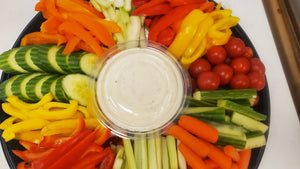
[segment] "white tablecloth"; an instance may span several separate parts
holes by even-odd
[[[233,14],[232,15],[240,17],[240,24],[247,34],[254,45],[261,59],[265,64],[267,70],[266,74],[269,86],[271,102],[271,122],[268,140],[264,155],[261,162],[259,169],[300,169],[300,127],[296,111],[294,107],[290,93],[280,61],[267,20],[261,0],[223,0],[222,3],[225,8],[229,8],[233,10]],[[0,38],[0,53],[10,49],[22,30],[35,14],[34,7],[37,1],[38,0],[0,0],[0,21],[1,25]],[[0,151],[0,169],[7,169],[9,168],[3,153]]]

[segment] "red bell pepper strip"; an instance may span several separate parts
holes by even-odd
[[[163,30],[159,33],[157,42],[158,42],[168,47],[173,41],[176,34],[176,32],[172,29],[169,27],[167,27],[167,28]]]
[[[78,118],[79,123],[78,124],[76,128],[72,134],[71,136],[74,136],[79,134],[85,129],[86,123],[85,125],[85,120],[82,118]]]
[[[29,141],[21,140],[19,140],[19,144],[23,146],[25,149],[30,151],[31,152],[36,152],[40,150],[40,148],[38,144],[33,143]]]
[[[204,3],[208,1],[206,0],[168,0],[168,1],[172,7],[184,5],[198,3]]]
[[[46,169],[62,169],[69,168],[75,162],[80,159],[81,156],[85,151],[88,146],[89,145],[94,141],[97,135],[98,130],[96,130],[90,134],[78,143],[70,150],[63,155],[51,165]]]
[[[101,135],[97,137],[97,139],[93,142],[99,145],[103,145],[110,137],[110,130],[106,128],[107,129],[103,129],[100,133]]]
[[[142,11],[138,12],[137,11],[134,15],[150,16],[160,15],[168,13],[169,11],[173,9],[170,5],[169,3],[162,3],[157,5],[150,7],[152,8],[147,8]]]
[[[159,4],[161,4],[167,1],[168,0],[150,0],[150,1],[142,5],[132,12],[132,15],[137,15],[141,12],[142,12],[146,9],[150,9],[155,6]]]
[[[23,161],[23,162],[18,163],[17,168],[18,169],[32,169],[31,163]]]
[[[112,168],[114,163],[115,155],[114,151],[109,147],[105,149],[109,152],[108,153],[104,159],[101,163],[99,169],[110,169]]]
[[[41,146],[39,147],[50,148],[56,148],[60,146],[62,145],[60,144],[62,144],[72,138],[70,137],[65,137],[49,136],[44,136],[44,138],[39,145]]]
[[[206,6],[206,3],[198,3],[196,4],[192,4],[180,6],[175,8],[165,15],[160,18],[156,23],[151,25],[149,32],[149,35],[148,40],[157,41],[158,34],[169,26],[177,21],[182,19],[190,12],[194,9],[199,9],[204,7],[202,6]]]
[[[69,140],[65,142],[58,147],[51,153],[45,157],[39,160],[36,160],[32,162],[32,167],[35,169],[47,169],[48,167],[59,159],[68,152],[83,139],[87,136],[93,132],[91,130],[87,130],[73,137]]]
[[[28,150],[20,151],[22,150],[12,150],[13,153],[17,156],[23,160],[28,162],[41,159],[42,158],[43,158],[48,155],[54,150],[52,149],[45,149],[41,150],[37,152],[32,152]]]
[[[132,0],[132,3],[134,7],[140,7],[142,5],[147,3],[148,2],[150,1],[148,0]]]
[[[104,148],[99,145],[95,143],[93,143],[90,145],[89,146],[86,150],[82,155],[81,157],[84,157],[89,154],[94,153],[99,153],[103,152]]]

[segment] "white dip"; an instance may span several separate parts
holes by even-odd
[[[112,123],[123,129],[132,131],[143,132],[159,128],[164,125],[175,116],[182,105],[182,101],[184,96],[184,87],[182,73],[174,61],[166,55],[156,49],[148,48],[131,48],[123,51],[110,58],[103,67],[98,77],[97,88],[97,98],[102,111]]]

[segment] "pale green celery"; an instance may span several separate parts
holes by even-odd
[[[98,4],[102,7],[106,8],[110,6],[111,4],[112,6],[113,0],[96,0]]]
[[[157,166],[156,151],[156,145],[155,138],[156,137],[152,136],[148,138],[148,155],[149,165],[149,169],[155,169],[159,168]]]
[[[142,16],[140,18],[142,25],[141,24],[140,36],[140,40],[145,40],[146,38],[145,26],[144,22],[145,18],[146,17]]]
[[[113,165],[113,169],[122,169],[122,168],[124,161],[123,157],[124,155],[124,151],[125,151],[123,146],[119,147],[117,145],[117,154]]]
[[[124,9],[128,12],[130,12],[132,8],[132,0],[124,0]]]
[[[169,160],[168,149],[167,144],[166,137],[162,137],[161,139],[162,145],[162,169],[169,169],[170,165],[169,164]]]
[[[148,169],[148,152],[146,135],[143,135],[139,136],[135,136],[134,143],[134,152],[136,163],[137,168],[140,169]]]
[[[185,159],[181,152],[179,151],[178,146],[180,143],[179,139],[178,141],[177,139],[177,147],[178,159],[178,163],[179,169],[187,169],[187,164]]]
[[[125,151],[126,160],[128,164],[128,167],[131,169],[137,169],[135,160],[132,146],[130,139],[127,139],[123,138],[123,142]]]
[[[161,141],[161,137],[162,136],[159,135],[155,136],[155,140],[156,152],[156,157],[157,167],[158,169],[162,169],[162,150],[160,149],[162,149],[161,145],[162,147]]]
[[[167,136],[166,137],[169,156],[170,168],[171,169],[178,169],[178,161],[177,156],[176,141],[174,137],[169,135]]]
[[[102,10],[101,6],[100,6],[96,0],[90,0],[90,1],[94,7],[96,9],[101,12]]]
[[[127,39],[128,41],[133,40],[139,40],[139,38],[141,27],[140,17],[138,16],[130,16],[130,21],[127,27]]]
[[[109,21],[114,21],[114,23],[117,19],[117,16],[114,8],[110,5],[111,6],[109,6],[105,8],[103,6],[102,11],[102,12],[106,19],[111,20]]]
[[[118,8],[120,8],[124,6],[124,0],[114,0],[114,6]]]
[[[115,152],[115,155],[118,151],[117,150],[117,146],[113,144],[110,144],[110,148]]]

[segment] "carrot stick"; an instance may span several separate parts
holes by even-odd
[[[55,16],[50,16],[52,17],[49,17],[46,21],[42,23],[40,28],[41,30],[41,32],[52,34],[57,34],[58,32],[58,30],[57,30],[59,26],[62,22],[63,21],[59,18]]]
[[[184,129],[177,125],[175,125],[171,127],[167,133],[168,135],[172,135],[173,136],[177,139],[181,141],[182,143],[186,145],[191,149],[198,155],[203,158],[206,157],[209,151],[209,147],[207,146],[206,142],[202,140],[197,138]]]
[[[248,150],[244,150],[239,152],[240,158],[240,159],[237,163],[237,164],[239,168],[240,169],[248,169],[249,161],[250,163],[251,153],[251,149],[246,149]]]
[[[69,32],[73,34],[82,40],[89,45],[94,52],[94,53],[100,57],[104,52],[104,51],[101,46],[93,37],[91,33],[84,29],[84,27],[80,24],[76,22],[68,21],[67,21],[60,25],[59,30],[60,31],[64,31]]]
[[[184,115],[182,116],[181,116],[178,122],[179,126],[180,126],[188,131],[193,134],[199,137],[200,138],[210,142],[213,143],[217,142],[219,134],[217,130],[213,127],[193,117]]]
[[[208,158],[209,159],[204,160],[205,166],[206,164],[206,169],[214,169],[218,167],[218,165],[212,160]]]
[[[58,45],[66,42],[68,40],[65,37],[59,34],[49,34],[41,32],[33,32],[26,35],[22,38],[20,46],[32,45],[45,44],[58,44]]]
[[[186,160],[188,164],[189,165],[194,169],[206,169],[206,167],[204,162],[200,157],[184,144],[182,143],[181,142],[178,146],[179,151],[180,151]]]
[[[230,157],[231,157],[232,160],[236,162],[239,161],[240,157],[238,152],[235,147],[234,147],[231,145],[228,145],[224,146],[223,150],[226,155]]]
[[[81,40],[81,39],[75,36],[71,37],[73,38],[70,38],[66,44],[66,45],[62,53],[63,54],[67,55],[68,54],[73,53],[71,52],[75,51],[76,47]]]
[[[232,164],[232,162],[231,158],[226,155],[225,154],[224,152],[215,146],[210,143],[207,142],[208,147],[209,145],[209,150],[208,157],[212,160],[217,164],[218,164],[219,167],[223,169],[230,169]]]
[[[49,12],[51,18],[51,16],[61,17],[61,16],[58,11],[56,7],[56,0],[45,0],[45,6],[47,11]]]

